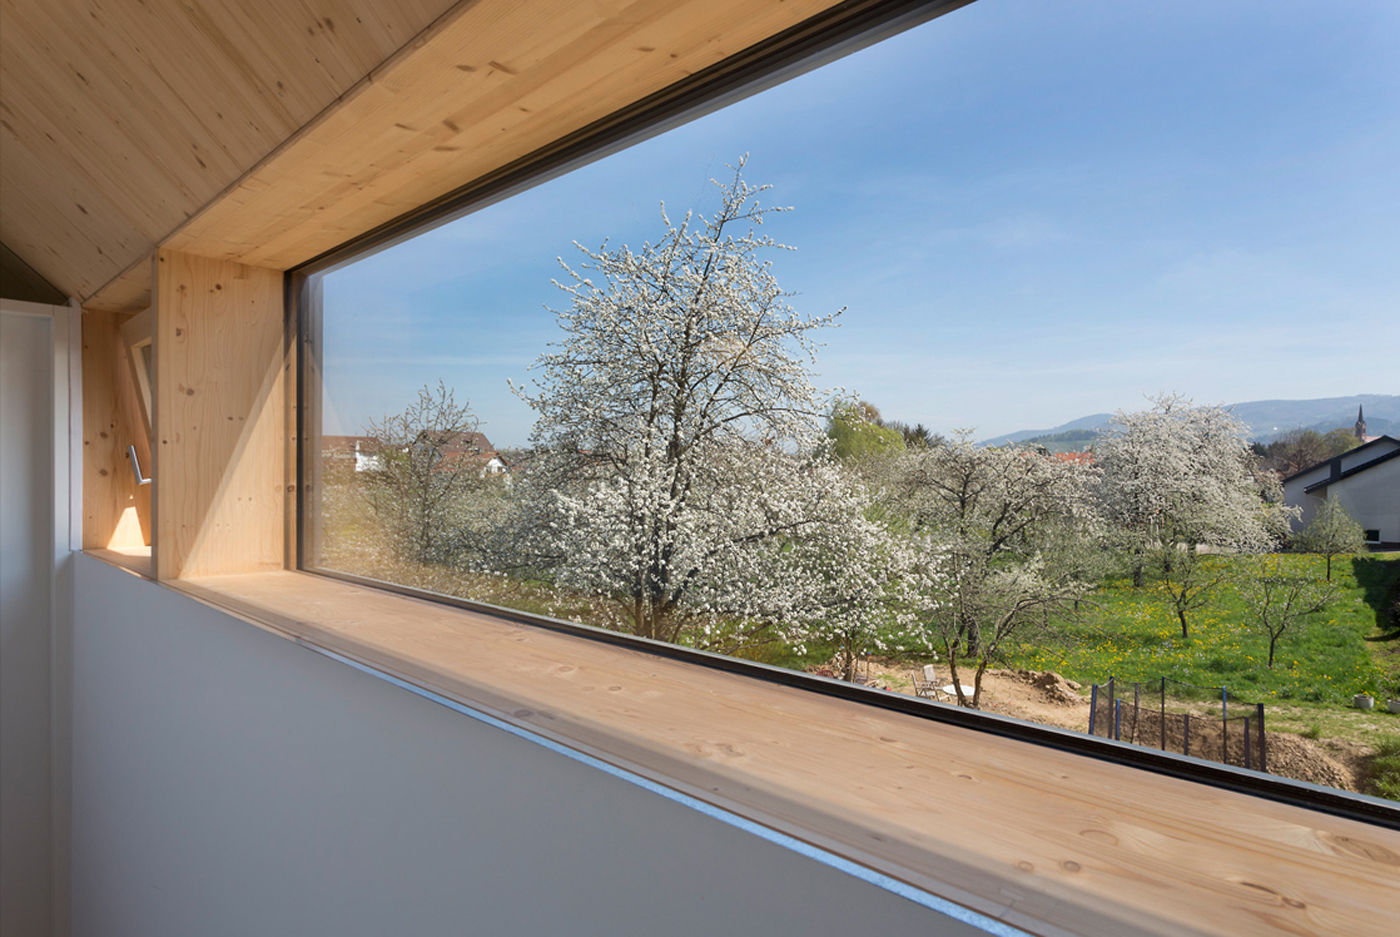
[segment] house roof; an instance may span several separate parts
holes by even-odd
[[[1346,456],[1353,455],[1379,443],[1387,441],[1400,447],[1400,441],[1388,435],[1381,435],[1373,437],[1368,437],[1366,442],[1340,455],[1320,461],[1287,476],[1281,480],[1286,483],[1318,469],[1327,466],[1335,460]],[[1355,467],[1343,474],[1351,474],[1359,467]],[[1334,477],[1331,481],[1336,481]]]
[[[377,449],[381,446],[379,440],[374,437],[361,435],[338,435],[322,434],[321,439],[321,448],[323,452],[342,453],[348,454],[354,452],[358,446],[363,449]]]
[[[1052,457],[1057,460],[1063,462],[1070,462],[1085,465],[1092,465],[1096,462],[1093,452],[1087,451],[1082,451],[1078,452],[1069,452],[1053,453]]]
[[[1324,488],[1396,458],[1400,456],[1400,447],[1376,458],[1304,487],[1304,493],[1311,493]]]
[[[483,433],[458,431],[445,434],[441,442],[444,455],[453,455],[492,456],[496,454],[494,448]]]

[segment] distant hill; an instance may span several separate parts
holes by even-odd
[[[1400,436],[1400,395],[1363,394],[1344,397],[1297,400],[1267,400],[1242,402],[1229,405],[1228,409],[1246,425],[1252,440],[1267,443],[1294,429],[1312,429],[1323,432],[1340,427],[1350,428],[1354,424],[1358,406],[1364,407],[1368,434]],[[1113,415],[1099,412],[1047,429],[1018,431],[982,441],[981,445],[1000,445],[1012,442],[1026,442],[1044,445],[1053,451],[1076,451],[1087,447],[1098,432],[1108,427]]]
[[[1082,417],[1053,428],[1035,430],[1024,430],[982,441],[979,445],[1002,445],[1012,442],[1027,442],[1077,430],[1095,433],[1107,426],[1112,417],[1111,413],[1100,413]]]

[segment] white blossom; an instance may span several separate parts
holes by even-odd
[[[1195,406],[1182,397],[1171,395],[1158,398],[1151,409],[1135,413],[1116,412],[1110,431],[1095,447],[1095,458],[1103,473],[1101,494],[1105,512],[1139,556],[1154,551],[1173,551],[1183,544],[1192,551],[1200,544],[1247,551],[1266,550],[1286,527],[1287,509],[1275,498],[1268,498],[1269,482],[1255,477],[1253,455],[1248,446],[1245,426],[1221,406]]]
[[[805,318],[789,306],[764,253],[783,247],[755,230],[773,209],[760,206],[761,188],[743,182],[740,163],[730,184],[719,184],[720,207],[710,218],[688,213],[678,225],[661,212],[666,231],[657,244],[583,252],[587,261],[560,285],[570,304],[556,316],[565,336],[536,362],[533,389],[517,391],[536,410],[535,459],[519,485],[522,509],[511,536],[524,561],[563,587],[615,600],[618,624],[646,637],[675,641],[687,627],[701,643],[744,622],[751,633],[800,642],[818,637],[851,646],[866,643],[890,609],[891,577],[900,555],[897,539],[869,517],[871,494],[827,457],[818,421],[825,408],[807,373],[815,352],[814,331],[833,325],[837,314]]]

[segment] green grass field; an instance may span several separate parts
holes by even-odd
[[[1370,692],[1384,704],[1385,695],[1400,695],[1400,687],[1394,683],[1400,664],[1400,633],[1386,630],[1385,605],[1400,575],[1400,553],[1337,558],[1333,564],[1333,582],[1339,591],[1335,602],[1280,639],[1274,669],[1267,668],[1268,637],[1249,629],[1247,607],[1237,590],[1226,584],[1217,589],[1208,605],[1191,616],[1191,636],[1184,640],[1166,595],[1155,585],[1134,588],[1128,579],[1111,579],[1102,585],[1078,614],[1051,620],[1045,631],[1007,649],[1009,666],[1055,671],[1083,683],[1101,682],[1112,674],[1127,680],[1153,681],[1160,677],[1206,686],[1225,686],[1244,699],[1271,703],[1289,701],[1337,706],[1349,704],[1354,693]],[[1323,559],[1319,556],[1282,553],[1272,559],[1290,571],[1323,577]],[[1203,558],[1208,567],[1226,571],[1241,560],[1228,555]]]
[[[1161,677],[1205,687],[1225,686],[1240,700],[1269,704],[1271,724],[1278,729],[1377,745],[1380,739],[1400,732],[1400,716],[1384,712],[1386,698],[1400,697],[1400,632],[1386,607],[1400,601],[1400,552],[1335,558],[1332,569],[1337,600],[1280,639],[1274,668],[1267,668],[1268,638],[1248,627],[1248,605],[1236,589],[1223,584],[1190,619],[1191,636],[1183,640],[1168,597],[1157,584],[1135,589],[1127,578],[1109,578],[1082,605],[1079,613],[1062,615],[1018,635],[993,665],[1051,671],[1087,685],[1115,676],[1126,681],[1154,682]],[[333,511],[327,528],[328,566],[526,611],[611,627],[624,627],[615,604],[554,589],[545,583],[423,565],[389,558],[361,505]],[[799,670],[827,662],[836,649],[817,642],[799,649],[778,639],[740,648],[720,638],[714,646],[747,658]],[[878,657],[921,664],[931,658],[930,651],[910,636],[891,631]],[[1316,555],[1278,554],[1269,559],[1290,572],[1322,578],[1325,560]],[[1201,560],[1208,568],[1238,575],[1250,558],[1208,555]],[[1352,696],[1363,691],[1376,696],[1377,710],[1367,714],[1350,707]]]

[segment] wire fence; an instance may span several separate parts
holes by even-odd
[[[1202,687],[1164,678],[1151,682],[1127,682],[1110,676],[1106,683],[1092,685],[1088,733],[1090,734],[1267,772],[1267,747],[1264,704],[1243,701],[1223,687]]]

